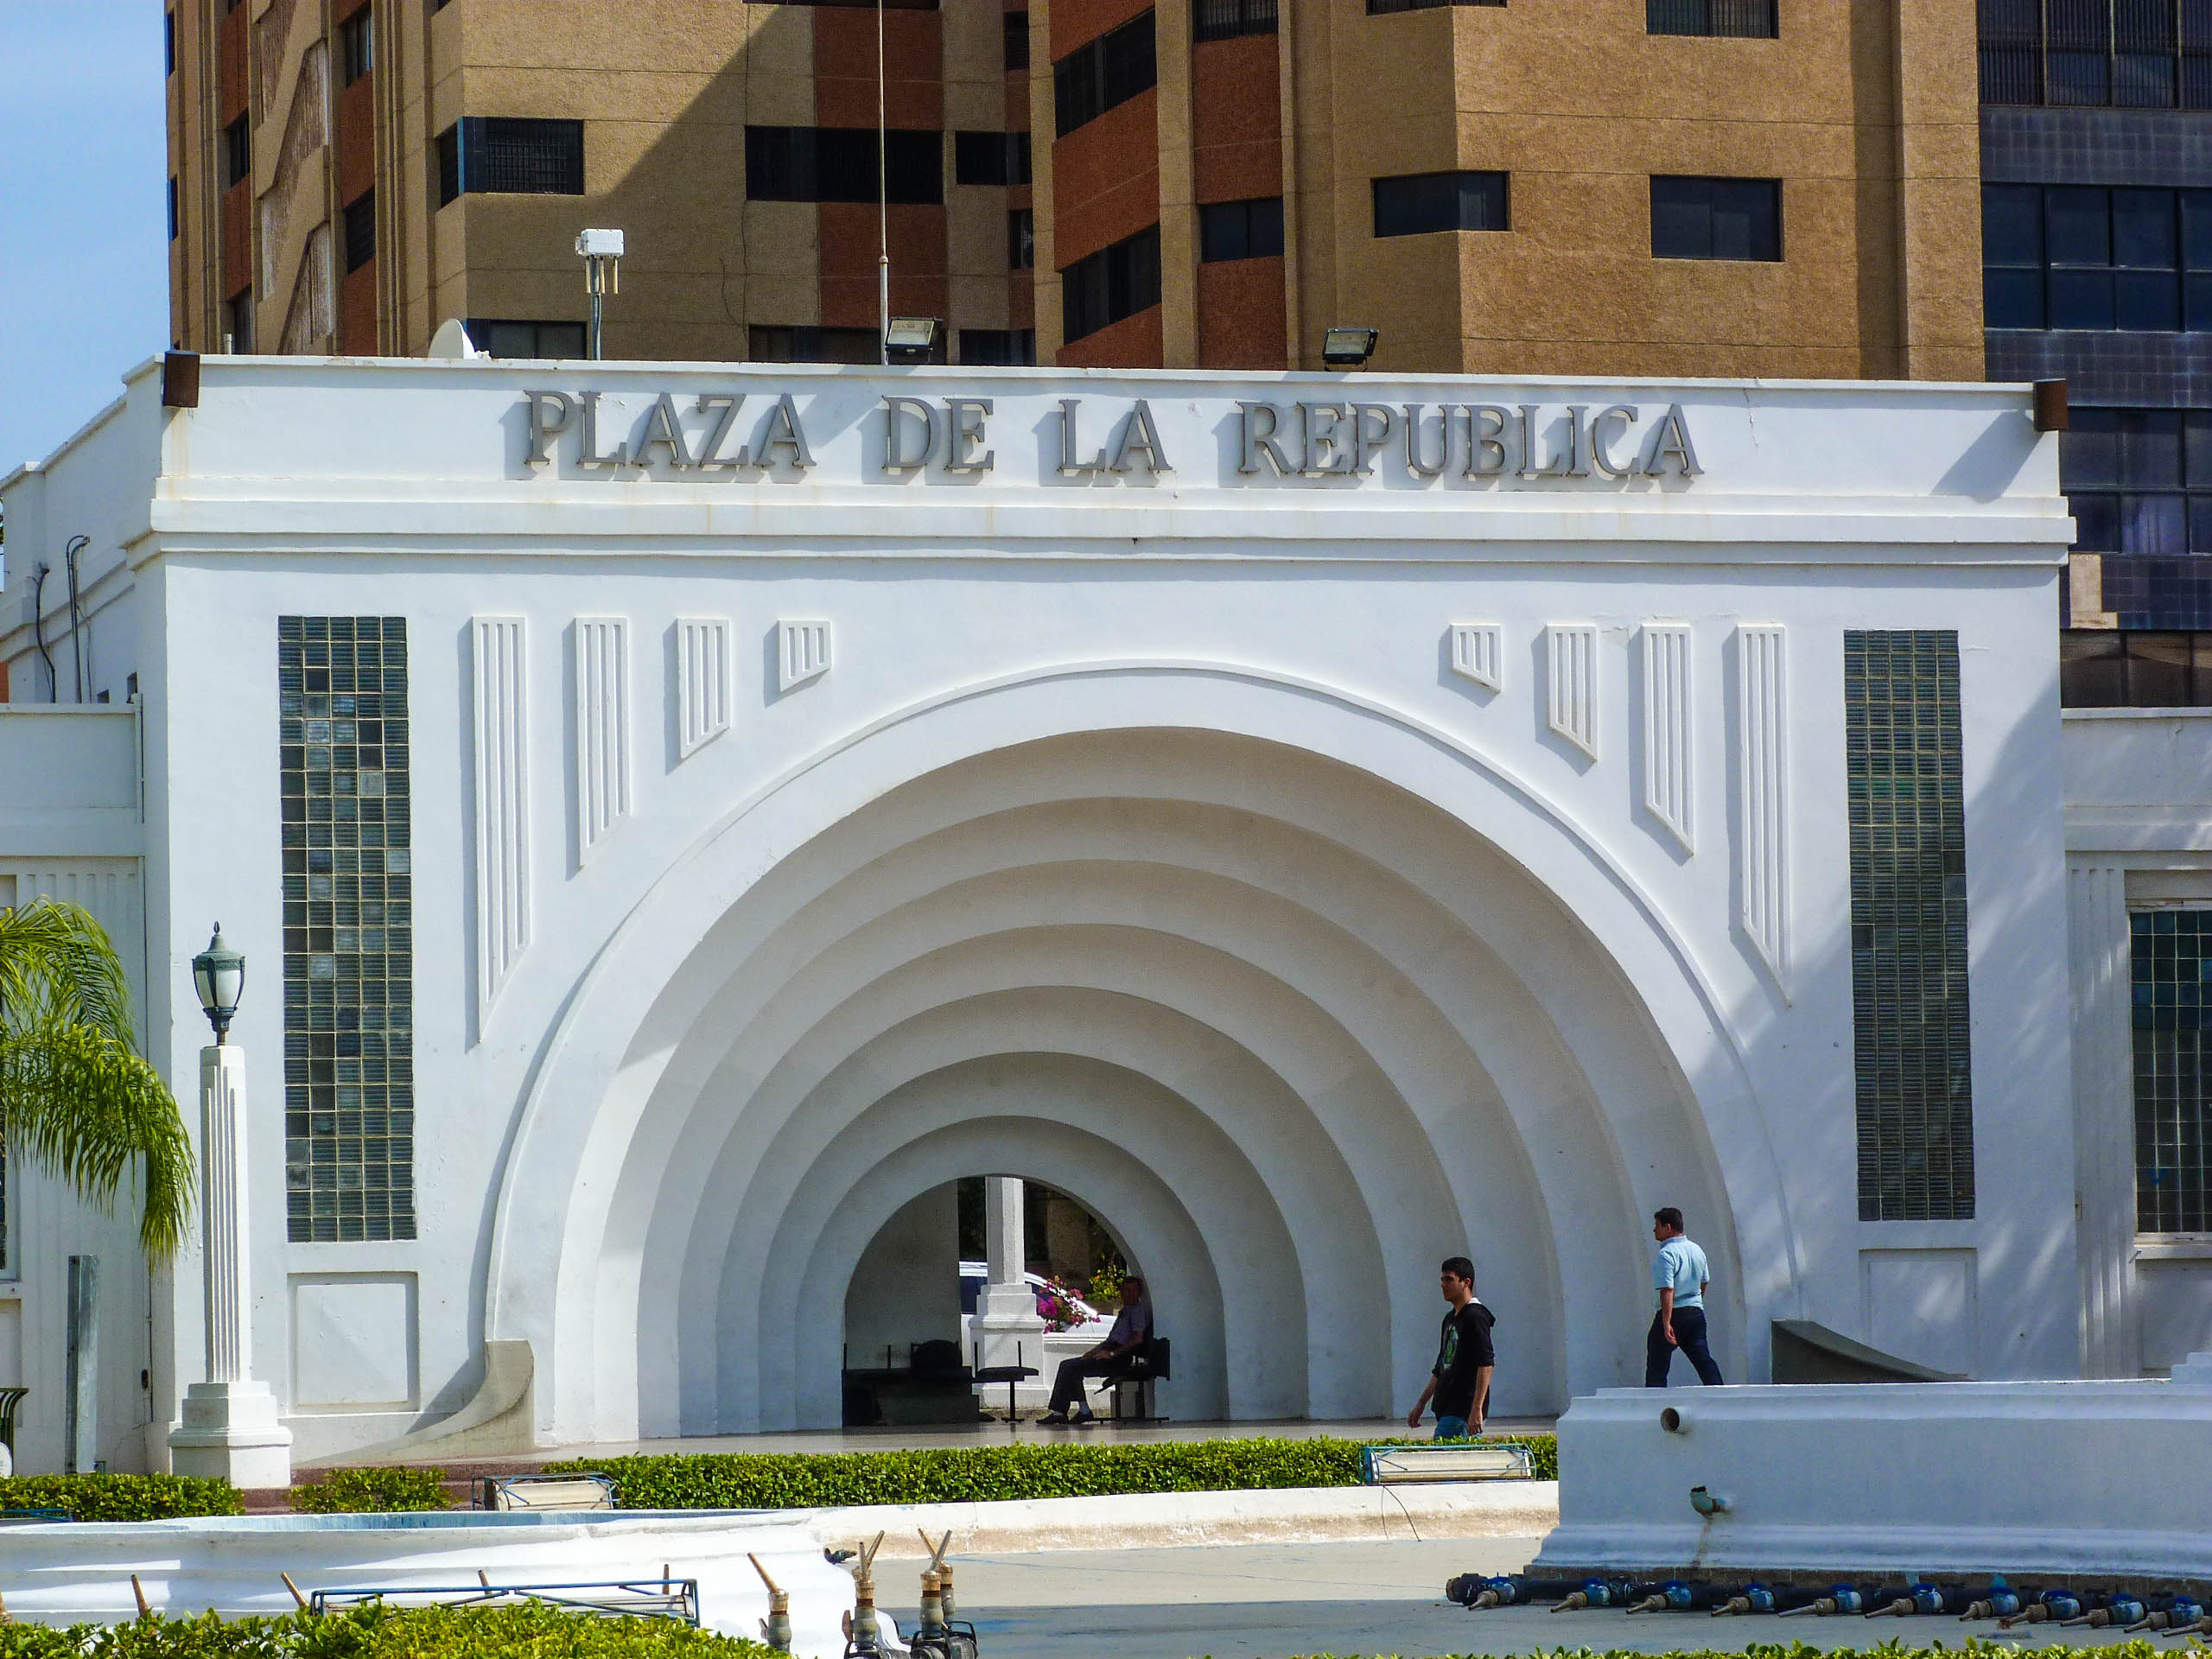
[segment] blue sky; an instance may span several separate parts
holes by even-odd
[[[120,374],[168,343],[164,97],[160,0],[0,0],[0,476],[48,453],[120,391]]]

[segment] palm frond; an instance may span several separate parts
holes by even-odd
[[[99,1029],[128,1048],[133,1048],[127,983],[120,961],[101,925],[80,906],[42,897],[29,906],[0,911],[0,1019],[23,1024],[50,1017]]]
[[[191,1145],[167,1085],[153,1067],[110,1036],[89,1027],[46,1020],[32,1027],[0,1026],[0,1128],[13,1155],[66,1181],[83,1198],[108,1211],[137,1160],[143,1160],[143,1205],[139,1231],[141,1246],[152,1259],[172,1255],[181,1242],[190,1211],[194,1166]]]
[[[26,906],[0,912],[0,1136],[13,1156],[67,1181],[83,1198],[109,1211],[136,1162],[143,1173],[139,1242],[150,1260],[168,1257],[181,1245],[191,1210],[194,1175],[194,1152],[175,1101],[161,1075],[137,1053],[132,1035],[127,981],[104,929],[81,906],[43,899]]]

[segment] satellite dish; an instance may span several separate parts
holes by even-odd
[[[427,359],[467,360],[483,357],[487,354],[474,346],[460,319],[448,318],[437,329],[425,353]]]

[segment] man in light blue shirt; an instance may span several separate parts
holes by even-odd
[[[1720,1385],[1724,1380],[1709,1349],[1703,1296],[1711,1278],[1704,1251],[1685,1235],[1682,1213],[1669,1205],[1655,1211],[1653,1233],[1660,1246],[1654,1262],[1653,1282],[1659,1303],[1647,1339],[1646,1387],[1667,1387],[1673,1355],[1678,1348],[1688,1358],[1704,1385]]]

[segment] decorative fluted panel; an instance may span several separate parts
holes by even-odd
[[[1598,707],[1599,695],[1598,630],[1593,624],[1553,624],[1547,628],[1548,722],[1551,730],[1595,760],[1598,755]]]
[[[594,849],[632,810],[629,631],[627,619],[618,617],[581,617],[575,622],[574,634],[576,749],[575,816],[579,862],[589,858]]]
[[[488,1012],[531,939],[531,873],[527,744],[525,625],[520,617],[477,617],[473,624],[475,771],[475,847],[480,1018]]]
[[[1739,923],[1747,939],[1787,994],[1789,940],[1789,892],[1787,752],[1787,701],[1785,630],[1779,625],[1745,625],[1737,630],[1738,684],[1738,756],[1739,810],[1738,900]]]
[[[1643,629],[1643,719],[1644,803],[1648,810],[1688,851],[1694,852],[1694,687],[1692,634],[1688,624],[1647,623]]]
[[[678,759],[687,759],[699,748],[729,728],[731,711],[730,622],[724,618],[684,618],[677,623],[678,726]]]

